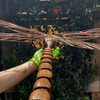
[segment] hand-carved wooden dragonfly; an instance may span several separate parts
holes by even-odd
[[[71,46],[79,47],[80,48],[92,49],[96,50],[94,49],[100,50],[100,45],[98,44],[86,42],[86,41],[97,38],[98,37],[100,37],[100,28],[93,28],[95,29],[90,29],[81,31],[69,32],[65,32],[59,33],[55,35],[51,35],[52,38],[59,42],[61,42]],[[14,32],[16,33],[4,33],[0,32],[0,41],[5,41],[20,42],[27,42],[32,41],[38,39],[43,39],[45,37],[51,36],[42,32],[37,31],[27,28],[17,25],[13,24],[12,23],[1,20],[0,21],[0,26],[1,26],[13,31]]]
[[[86,42],[86,41],[100,37],[99,31],[100,33],[100,28],[88,29],[88,30],[72,32],[65,32],[59,33],[55,35],[49,35],[42,32],[37,31],[27,28],[17,25],[4,21],[0,20],[0,26],[4,27],[16,33],[0,33],[0,41],[4,41],[21,42],[28,42],[33,41],[37,39],[41,39],[40,40],[46,37],[50,37],[52,38],[51,40],[56,40],[56,41],[64,43],[68,45],[81,48],[97,50],[100,50],[100,45],[98,44]],[[52,51],[51,47],[49,48],[45,48],[43,54],[41,58],[41,62],[42,62],[40,65],[38,74],[37,75],[37,80],[34,85],[33,91],[30,96],[29,99],[30,100],[50,100],[50,95],[51,83],[52,82],[48,81],[48,75],[50,76],[51,75],[50,80],[52,77],[52,73],[51,73],[50,68],[52,69],[50,62],[52,62],[52,58],[51,53],[52,55]],[[0,92],[2,92],[10,88],[18,83],[26,77],[31,73],[37,68],[35,64],[33,69],[33,61],[31,65],[30,62],[27,62],[19,67],[19,66],[15,69],[13,68],[9,70],[1,72],[0,76],[4,78],[7,74],[8,78],[1,80],[1,90]],[[8,79],[13,76],[13,79],[9,80],[8,81]],[[23,69],[25,69],[25,73],[23,73]],[[8,72],[11,71],[13,72],[13,74]],[[53,43],[54,42],[50,41],[49,42],[53,44]],[[16,71],[21,71],[18,73],[16,73]],[[42,61],[46,60],[45,63]],[[46,90],[49,89],[49,92]],[[48,56],[47,54],[48,52]],[[49,70],[47,70],[48,68]],[[47,74],[48,72],[49,74]],[[20,74],[20,78],[19,76]],[[16,75],[16,79],[15,77]],[[10,86],[8,85],[10,84]],[[5,90],[4,88],[5,86]],[[49,56],[51,57],[48,57]],[[30,67],[27,67],[28,66]],[[9,84],[8,83],[9,81]],[[3,84],[4,83],[6,84]]]

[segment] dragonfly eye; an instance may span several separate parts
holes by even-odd
[[[44,39],[44,47],[53,48],[55,44],[56,41],[52,38],[47,37],[47,38]]]

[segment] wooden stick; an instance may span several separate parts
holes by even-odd
[[[36,79],[37,79],[33,87],[33,91],[30,96],[29,99],[30,100],[50,100],[51,87],[52,79],[52,75],[53,77],[52,72],[52,57],[53,59],[52,49],[55,45],[56,42],[51,38],[47,38],[44,40],[44,44],[45,48],[42,55],[40,64],[39,71],[37,74]]]
[[[37,79],[33,87],[33,91],[30,96],[29,99],[30,100],[50,100],[51,87],[52,77],[53,76],[51,71],[52,69],[51,70],[52,66],[51,68],[52,64],[52,57],[51,52],[52,54],[52,49],[51,48],[45,48],[43,54],[41,58],[41,62],[40,66],[42,67],[39,68],[39,72],[37,74],[36,79]],[[47,49],[48,51],[45,50]],[[44,66],[47,65],[46,67]]]

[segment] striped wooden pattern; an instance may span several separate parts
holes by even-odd
[[[4,16],[6,16],[7,13],[9,13],[9,7],[8,7],[8,3],[7,2],[8,2],[8,0],[0,0],[0,17],[1,19],[4,19]],[[95,88],[95,86],[93,86],[91,87],[92,90],[91,90],[91,92],[94,92],[92,93],[92,100],[100,100],[99,93],[100,93],[100,91],[99,92],[95,92],[98,91],[98,89],[96,91],[93,91],[94,89],[92,89],[92,88]],[[4,58],[5,56],[9,55],[10,52],[12,51],[9,50],[9,47],[7,48],[7,45],[6,44],[2,44],[2,49],[3,49],[2,55]],[[52,67],[51,64],[45,63],[45,64],[41,64],[40,68],[39,69],[39,71],[42,70],[44,68],[44,69],[47,68],[48,69],[48,66],[49,66],[50,70],[52,70]],[[97,60],[99,60],[100,57],[99,55],[100,55],[100,52],[99,51],[96,51],[97,52],[97,55],[94,55],[94,59],[96,58]],[[3,1],[4,4],[5,4],[5,10],[3,9],[3,4],[2,4],[2,1]],[[100,78],[99,77],[97,78],[98,79],[98,81],[100,81]],[[4,51],[4,49],[6,47],[6,49],[7,51]],[[100,82],[99,82],[99,89],[100,89]],[[4,31],[5,29],[2,29]],[[46,94],[49,95],[49,93]],[[100,69],[98,69],[100,71]],[[5,2],[6,2],[6,3]],[[98,61],[99,62],[99,61]],[[98,83],[97,83],[98,84]],[[97,85],[96,85],[97,86]],[[47,92],[47,91],[46,92]]]
[[[51,87],[52,79],[52,75],[53,77],[52,72],[52,49],[50,48],[45,48],[43,52],[43,54],[41,58],[41,62],[40,65],[39,70],[36,77],[37,80],[36,81],[34,84],[33,88],[33,92],[31,94],[29,98],[29,100],[50,100]]]

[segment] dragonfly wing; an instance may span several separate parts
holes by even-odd
[[[44,35],[46,33],[44,33],[34,30],[24,27],[18,25],[8,22],[1,20],[0,21],[0,26],[4,27],[15,32],[22,33],[20,32],[24,32],[24,34],[29,33],[31,33],[34,34],[32,33],[36,34],[40,34]]]
[[[69,45],[75,47],[89,49],[93,49],[100,50],[100,44],[91,43],[87,42],[83,42],[87,39],[83,39],[77,38],[79,39],[75,38],[73,37],[75,36],[71,37],[60,37],[53,35],[51,36],[59,42],[62,42],[67,45]],[[95,37],[93,38],[92,36],[92,39],[97,38]],[[87,37],[88,41],[90,38],[88,39]]]
[[[50,36],[46,34],[38,31],[23,27],[12,23],[1,20],[0,21],[0,26],[4,27],[14,32],[17,32],[15,33],[0,33],[0,40],[3,41],[8,41],[23,42],[29,42],[30,40],[34,40],[38,38],[39,39],[44,38],[46,36]]]
[[[64,32],[56,34],[51,36],[53,38],[59,42],[60,41],[66,44],[71,46],[83,48],[90,49],[96,49],[100,50],[100,48],[99,44],[97,44],[86,42],[86,41],[97,38],[98,37],[100,37],[100,28],[93,28],[95,29],[90,29],[81,31],[69,32]],[[7,28],[17,33],[0,33],[0,40],[3,41],[16,41],[14,42],[19,41],[25,42],[34,41],[36,39],[42,39],[40,38],[44,39],[42,38],[47,37],[50,35],[37,31],[27,28],[17,25],[13,24],[12,23],[1,20],[0,21],[0,26],[6,27]]]
[[[25,34],[24,32],[19,33],[21,32],[17,33],[1,33],[0,31],[0,41],[6,41],[19,42],[26,42],[35,41],[36,39],[40,39],[40,40],[48,36],[49,35],[44,34],[46,35],[40,35],[29,33]]]

